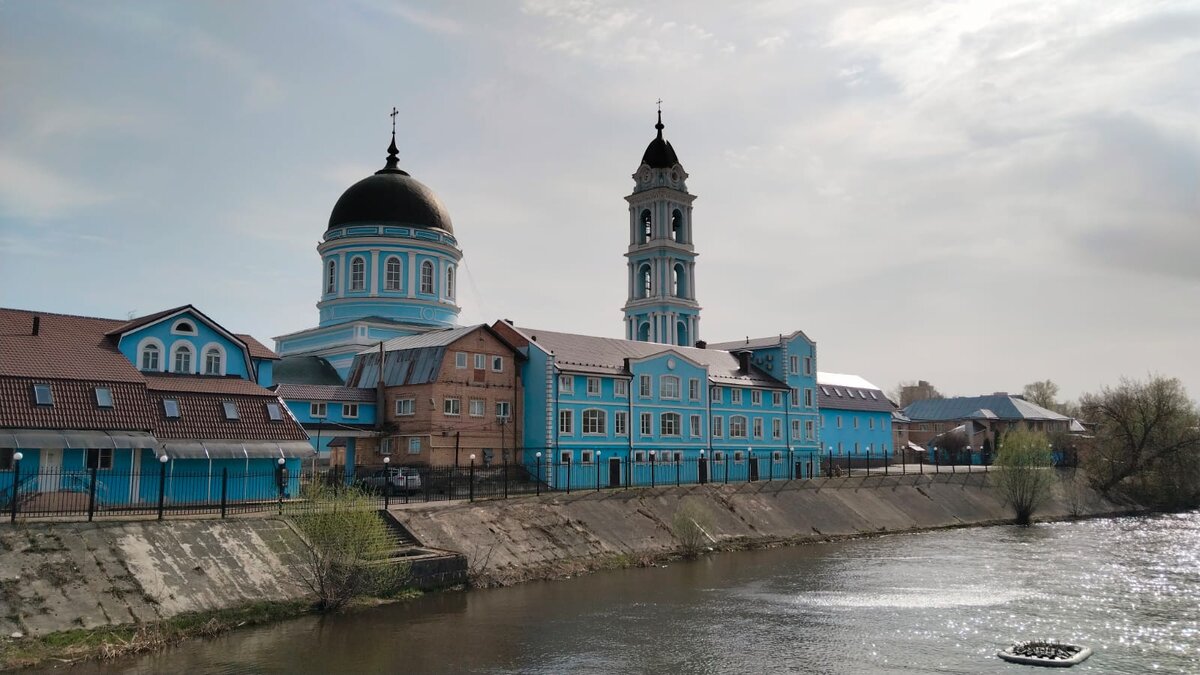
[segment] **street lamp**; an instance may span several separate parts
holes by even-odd
[[[162,464],[168,463],[169,459],[168,457],[165,453],[158,458],[158,461]]]
[[[13,460],[17,462],[21,461],[23,459],[23,455],[24,454],[19,451],[18,451],[13,454]]]
[[[386,465],[390,464],[391,458],[390,456],[385,456],[383,459],[383,463]]]

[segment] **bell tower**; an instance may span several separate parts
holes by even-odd
[[[629,205],[629,246],[626,254],[628,270],[628,300],[624,307],[626,339],[685,346],[690,346],[699,340],[699,307],[695,293],[695,253],[692,235],[692,203],[696,197],[688,193],[686,182],[688,175],[681,165],[670,143],[664,139],[660,100],[656,138],[651,141],[633,178],[635,182],[634,192],[625,198]]]

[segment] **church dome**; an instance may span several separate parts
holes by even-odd
[[[655,139],[651,141],[643,155],[642,162],[653,168],[671,168],[680,163],[674,150],[670,143],[664,139],[662,131],[664,126],[661,120],[661,110],[658,114],[658,121],[656,125],[657,135]]]
[[[335,204],[328,222],[328,228],[358,223],[375,223],[402,225],[426,229],[440,229],[452,234],[453,230],[450,218],[444,206],[433,191],[398,167],[397,149],[393,138],[385,168],[351,186],[342,195]]]

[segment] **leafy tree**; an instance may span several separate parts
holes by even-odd
[[[682,551],[686,557],[693,557],[699,554],[700,550],[711,541],[710,536],[707,531],[711,528],[711,519],[708,512],[701,502],[693,500],[684,500],[673,514],[671,530],[680,543]]]
[[[1023,429],[1014,429],[1006,433],[994,466],[999,469],[995,474],[999,485],[1014,513],[1016,524],[1027,525],[1031,522],[1032,516],[1048,495],[1055,478],[1052,468],[1051,452],[1048,439],[1044,434]]]
[[[1059,386],[1050,380],[1033,382],[1024,386],[1023,393],[1023,398],[1028,401],[1044,408],[1052,410],[1056,410],[1058,405],[1057,398],[1059,391]]]
[[[324,612],[336,611],[356,597],[370,595],[384,595],[397,591],[407,578],[408,566],[385,562],[391,546],[388,529],[371,500],[359,490],[315,487],[308,497],[308,511],[292,516],[292,520],[303,535],[304,545],[300,567],[300,581],[317,597],[317,610]]]
[[[1095,447],[1087,459],[1088,471],[1096,488],[1106,493],[1119,488],[1145,503],[1168,508],[1184,508],[1200,505],[1200,414],[1179,380],[1155,375],[1144,381],[1123,378],[1117,386],[1080,398],[1084,418],[1095,425]]]

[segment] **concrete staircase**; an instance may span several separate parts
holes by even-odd
[[[381,561],[395,562],[406,559],[412,556],[415,549],[419,549],[421,544],[414,536],[387,511],[377,511],[377,515],[387,528],[387,542],[386,553],[381,557]]]

